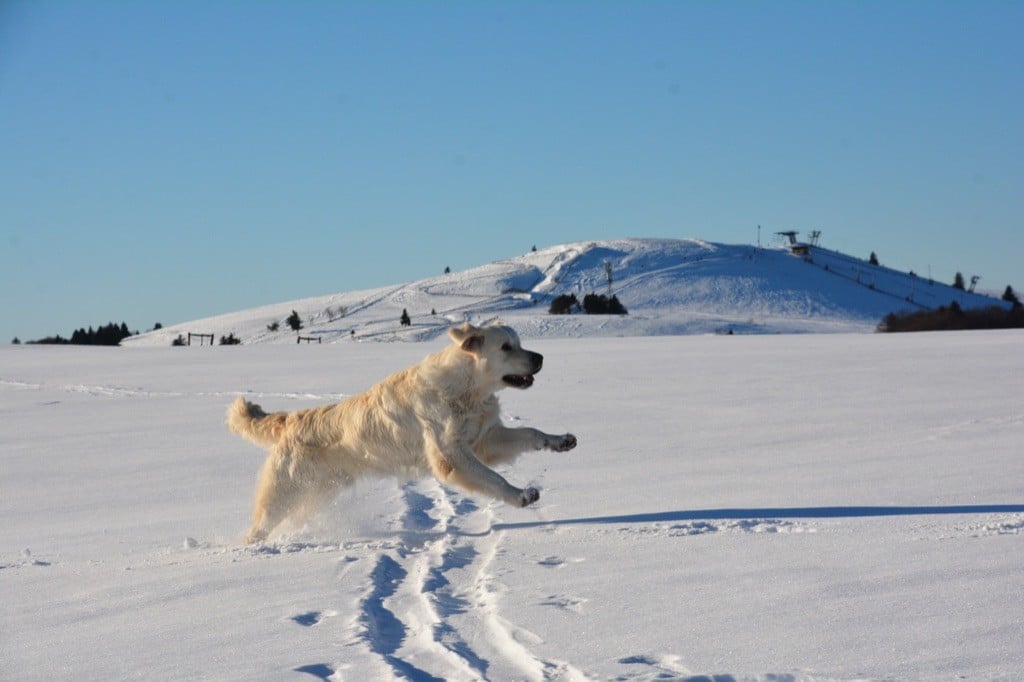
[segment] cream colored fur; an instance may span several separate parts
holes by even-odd
[[[247,543],[263,541],[284,519],[301,522],[328,504],[340,488],[367,474],[415,477],[431,474],[444,483],[489,496],[515,506],[526,506],[540,498],[536,488],[521,489],[512,485],[489,466],[510,461],[523,451],[545,449],[564,452],[577,446],[573,434],[551,435],[532,428],[509,428],[501,425],[496,391],[507,386],[529,388],[542,363],[542,355],[522,349],[517,333],[505,326],[476,327],[466,324],[448,331],[454,343],[418,363],[383,380],[368,391],[335,404],[292,412],[265,413],[260,407],[239,397],[228,409],[227,428],[270,450],[257,484],[252,526],[247,536]]]

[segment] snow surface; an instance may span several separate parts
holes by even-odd
[[[501,393],[508,422],[576,433],[581,445],[569,454],[530,453],[505,472],[513,482],[542,488],[539,505],[518,510],[443,488],[434,481],[369,481],[342,495],[317,522],[261,547],[242,547],[255,475],[265,453],[223,428],[224,407],[241,393],[271,409],[296,409],[356,393],[445,343],[160,348],[0,346],[0,679],[335,680],[584,680],[1012,680],[1024,672],[1024,428],[1022,331],[899,335],[866,334],[572,338],[523,338],[547,359],[533,389]],[[517,265],[509,281],[538,288],[555,275],[538,255],[535,272]],[[466,297],[485,296],[465,277]]]
[[[533,338],[588,336],[637,336],[730,333],[872,332],[887,313],[938,307],[955,301],[964,308],[1007,305],[997,299],[970,293],[815,246],[809,257],[794,256],[788,249],[717,244],[695,239],[622,239],[559,245],[460,272],[372,290],[341,293],[276,304],[176,325],[125,340],[124,345],[168,346],[179,334],[235,335],[244,344],[297,344],[296,334],[283,321],[295,310],[304,322],[301,336],[323,342],[425,340],[439,337],[454,321],[502,319]],[[549,315],[551,300],[561,294],[575,294],[581,302],[587,293],[608,293],[606,263],[612,266],[612,290],[630,313],[626,316]],[[403,310],[407,310],[413,323],[408,327],[398,325]],[[278,332],[267,329],[276,321]]]

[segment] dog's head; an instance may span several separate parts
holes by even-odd
[[[458,327],[451,328],[448,333],[461,350],[474,356],[478,366],[495,390],[509,386],[522,389],[532,386],[535,374],[540,371],[543,361],[543,355],[522,348],[519,338],[515,331],[506,326],[494,325],[479,328],[466,323]]]

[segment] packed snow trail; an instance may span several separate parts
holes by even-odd
[[[501,595],[505,589],[493,573],[493,563],[501,543],[501,532],[493,532],[493,510],[429,481],[405,484],[398,499],[406,511],[394,521],[394,534],[386,543],[365,543],[366,555],[345,561],[372,564],[356,616],[348,619],[347,630],[340,636],[349,649],[360,649],[360,659],[371,655],[380,659],[370,667],[398,678],[425,680],[586,679],[584,675],[566,662],[548,659],[534,653],[528,644],[537,637],[501,616]],[[328,663],[313,662],[296,669],[331,680],[345,677],[346,662],[341,660]],[[337,607],[328,605],[319,610],[295,614],[290,620],[306,627],[320,626],[325,614],[338,614]],[[359,542],[345,543],[349,552],[360,549]]]

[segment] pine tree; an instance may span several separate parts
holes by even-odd
[[[403,326],[411,326],[411,320],[406,309],[403,310],[400,320],[400,324]]]
[[[879,265],[879,261],[875,252],[872,251],[869,258],[869,263],[872,265],[877,266]]]
[[[961,272],[957,272],[954,279],[952,286],[960,290],[965,290],[964,278]]]
[[[1015,308],[1021,306],[1021,302],[1019,298],[1014,291],[1010,285],[1007,285],[1006,289],[1003,294],[1002,300],[1009,302],[1013,304]]]
[[[553,300],[549,308],[549,314],[570,314],[574,308],[579,308],[579,301],[574,294],[561,294]]]
[[[301,319],[298,313],[294,309],[291,314],[285,321],[291,328],[292,330],[297,331],[301,330],[303,327]]]

